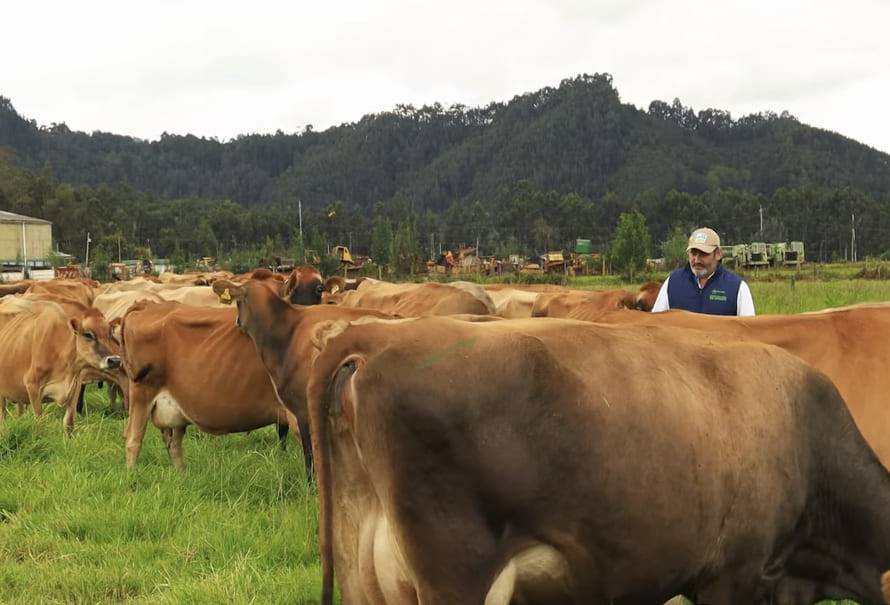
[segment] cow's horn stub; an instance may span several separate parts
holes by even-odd
[[[312,332],[311,340],[316,349],[320,351],[325,347],[328,341],[342,333],[348,326],[348,322],[341,320],[330,320],[319,323]]]

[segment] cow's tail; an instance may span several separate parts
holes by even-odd
[[[333,601],[334,568],[333,563],[333,496],[330,437],[328,433],[329,415],[338,415],[343,395],[343,387],[364,361],[363,357],[351,352],[347,338],[335,339],[349,325],[344,321],[331,321],[319,324],[314,331],[312,338],[313,343],[320,352],[314,363],[307,388],[310,433],[319,501],[319,548],[322,570],[322,605],[330,605]]]

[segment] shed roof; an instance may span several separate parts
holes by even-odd
[[[47,224],[52,224],[51,222],[46,220],[22,215],[0,210],[0,223],[18,223]]]

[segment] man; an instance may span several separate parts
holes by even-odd
[[[689,264],[682,268],[674,270],[663,283],[651,312],[660,312],[672,309],[680,309],[700,313],[720,315],[755,316],[755,308],[749,287],[738,275],[724,268],[721,263],[722,253],[718,234],[710,228],[699,228],[692,233],[688,241],[687,252]]]

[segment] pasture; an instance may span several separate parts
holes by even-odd
[[[299,445],[291,439],[285,452],[280,450],[272,427],[249,434],[212,437],[191,429],[183,442],[188,469],[180,474],[172,468],[158,431],[150,426],[137,468],[125,469],[122,438],[125,416],[110,406],[103,391],[88,390],[86,415],[78,418],[74,438],[62,437],[60,409],[49,405],[43,418],[9,416],[0,426],[0,603],[301,603],[316,602],[321,578],[317,552],[315,494],[306,486]],[[759,313],[794,313],[865,302],[890,301],[890,282],[840,278],[832,280],[752,281],[751,287]],[[614,287],[609,279],[577,278],[574,287]]]

